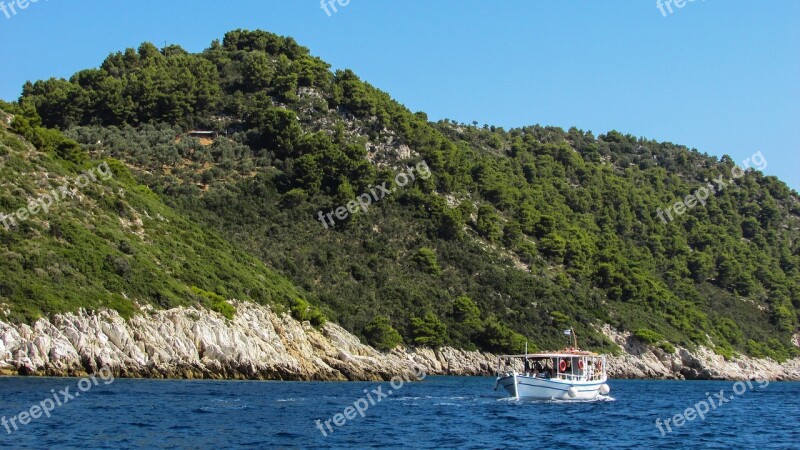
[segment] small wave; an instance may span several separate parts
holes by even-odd
[[[130,426],[140,428],[153,428],[155,425],[151,423],[135,422],[133,423],[131,423]]]
[[[302,436],[300,435],[295,433],[280,431],[281,432],[274,433],[272,436],[277,437],[285,438],[296,439]]]
[[[508,397],[496,399],[496,401],[502,401],[512,403],[583,403],[606,402],[612,402],[617,400],[610,396],[600,395],[592,399],[550,399],[546,400],[544,399],[528,399],[518,400],[514,397]]]
[[[217,398],[210,400],[215,403],[221,403],[238,402],[242,399],[239,398],[231,399],[220,398]]]
[[[225,409],[246,409],[247,407],[247,405],[243,404],[241,405],[231,405],[223,407]]]
[[[111,390],[100,390],[92,393],[92,395],[97,396],[112,396],[119,395],[119,393],[115,391]]]
[[[541,401],[555,403],[589,403],[611,401],[617,401],[613,397],[600,395],[592,399],[561,399],[543,400],[539,400]]]
[[[427,400],[469,400],[474,399],[474,397],[462,396],[452,396],[454,397],[446,396],[423,396],[425,397],[417,396],[405,396],[401,397],[394,397],[388,398],[395,401],[404,401]]]

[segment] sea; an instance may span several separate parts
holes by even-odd
[[[367,449],[371,448],[556,449],[761,448],[800,449],[800,382],[660,381],[609,380],[610,394],[595,401],[516,401],[493,389],[494,378],[429,376],[419,382],[320,382],[157,380],[0,377],[0,449],[117,449],[140,448],[200,449],[259,448],[315,449],[320,448]]]

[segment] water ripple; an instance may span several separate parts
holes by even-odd
[[[799,448],[800,383],[770,383],[766,388],[756,388],[706,413],[703,420],[696,419],[676,426],[673,418],[722,389],[732,394],[732,382],[610,381],[614,395],[594,401],[516,401],[491,390],[494,381],[488,378],[428,377],[423,383],[406,383],[401,389],[367,407],[362,418],[359,413],[339,427],[332,420],[338,414],[354,416],[348,408],[366,402],[364,392],[383,386],[383,392],[388,392],[388,383],[323,383],[120,380],[108,385],[99,385],[52,412],[52,417],[41,417],[9,434],[0,427],[0,448],[308,448],[557,448],[561,449],[616,448]],[[49,397],[51,389],[61,390],[70,383],[59,379],[0,378],[0,416],[12,417]],[[671,431],[662,435],[655,421],[671,420]]]

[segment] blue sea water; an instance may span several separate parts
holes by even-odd
[[[492,390],[493,378],[427,377],[424,381],[391,386],[389,382],[350,383],[116,380],[78,387],[78,379],[50,378],[0,378],[0,418],[14,418],[18,429],[0,424],[0,448],[189,448],[194,449],[217,448],[561,448],[800,448],[800,383],[752,383],[752,387],[731,382],[610,380],[611,398],[592,402],[515,402]],[[20,424],[19,413],[56,396],[66,388],[72,399],[25,425]],[[716,400],[703,419],[695,418],[675,427],[674,417],[704,400],[708,405],[708,396]],[[663,436],[654,422],[670,419],[671,433],[662,424]],[[365,413],[344,409],[356,403]],[[717,406],[720,389],[728,401]],[[342,413],[338,419],[342,426],[334,425],[335,414]],[[323,423],[330,418],[331,433]]]

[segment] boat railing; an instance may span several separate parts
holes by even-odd
[[[565,373],[561,373],[557,374],[552,378],[572,381],[588,381],[603,380],[603,372],[598,372],[596,373],[575,374]]]
[[[515,373],[519,376],[524,376],[537,378],[572,381],[596,381],[604,379],[604,372],[580,373],[575,374],[567,373],[557,373],[551,374],[547,372],[528,372],[512,370],[497,371],[497,376],[509,376],[513,373]]]

